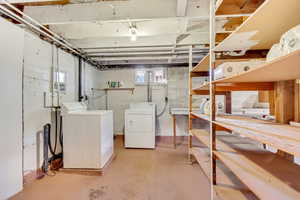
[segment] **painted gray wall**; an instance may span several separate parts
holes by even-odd
[[[0,158],[1,162],[0,167],[0,199],[6,199],[23,189],[22,182],[22,67],[23,53],[24,31],[16,26],[0,18],[0,28],[1,32],[0,43],[0,89],[1,93],[0,104]]]

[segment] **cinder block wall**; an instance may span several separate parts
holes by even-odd
[[[117,81],[121,81],[124,83],[124,87],[134,87],[135,89],[133,96],[130,91],[110,91],[108,95],[108,105],[109,109],[114,111],[114,128],[115,134],[123,134],[124,126],[124,111],[128,108],[130,103],[147,101],[147,86],[139,86],[134,84],[135,68],[128,68],[126,69],[120,69],[108,70],[100,72],[98,77],[97,88],[105,88],[108,80]],[[167,69],[168,82],[167,86],[154,86],[152,99],[157,105],[158,112],[162,111],[164,104],[164,98],[167,93],[169,103],[165,113],[159,118],[157,135],[166,136],[170,136],[173,134],[172,129],[172,119],[169,113],[169,109],[172,107],[183,108],[188,106],[188,67],[172,67]],[[235,111],[239,110],[247,99],[251,96],[257,96],[257,92],[234,92],[233,97],[233,107]],[[90,98],[91,109],[105,109],[105,99],[104,92],[98,92],[93,93],[89,92]],[[183,116],[178,118],[177,123],[177,135],[187,135],[187,117]],[[197,108],[201,101],[201,99],[209,96],[195,96],[193,99],[193,107]],[[205,77],[193,79],[193,83],[195,86],[205,80]],[[218,96],[217,101],[224,101],[224,96]],[[86,87],[87,91],[90,91],[90,87]]]
[[[60,71],[66,72],[66,93],[60,95],[59,100],[61,104],[63,102],[78,101],[78,58],[61,50],[56,51],[56,47],[52,48],[50,44],[42,40],[36,36],[30,33],[25,33],[24,44],[24,62],[23,67],[24,73],[23,77],[24,83],[24,87],[23,91],[24,97],[24,142],[24,160],[23,158],[24,173],[26,174],[41,167],[43,157],[42,136],[41,134],[44,124],[54,122],[54,116],[50,109],[44,108],[43,103],[43,93],[47,92],[47,104],[48,106],[52,104],[50,96],[52,81],[52,72],[59,67]],[[83,77],[89,87],[94,87],[99,79],[97,74],[101,72],[85,62],[84,67],[84,75]],[[57,97],[55,97],[53,101],[54,105],[56,105]],[[52,131],[54,132],[55,125],[53,123]],[[57,152],[60,152],[59,141]],[[52,144],[54,144],[54,137],[52,137]],[[52,56],[52,51],[54,52],[53,57]]]

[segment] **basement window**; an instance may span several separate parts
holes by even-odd
[[[167,84],[166,70],[164,69],[137,69],[135,72],[135,84],[138,85],[144,85],[148,84],[148,80],[150,84],[155,85]]]
[[[61,93],[66,94],[66,77],[67,73],[65,72],[60,71],[55,73],[55,78],[56,80],[54,84],[54,88],[57,92],[59,90]]]

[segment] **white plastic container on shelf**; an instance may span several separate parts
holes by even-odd
[[[214,71],[214,78],[215,80],[231,76],[238,73],[235,71],[237,70],[241,67],[240,66],[238,62],[237,63],[231,62],[228,62],[224,63],[218,66]]]
[[[276,44],[274,44],[269,51],[266,57],[266,61],[269,62],[283,55],[283,52],[280,44],[278,43]]]
[[[273,147],[269,145],[266,145],[266,150],[267,150],[273,153],[277,153],[278,149]]]
[[[209,102],[209,98],[203,98],[201,101],[199,108],[200,111],[198,111],[202,114],[204,114],[204,112],[205,114],[204,109],[206,102]]]
[[[281,50],[283,54],[284,55],[288,54],[292,52],[300,49],[300,25],[298,25],[288,31],[284,34],[282,36],[280,40]]]
[[[264,61],[260,60],[249,60],[251,61],[237,62],[227,62],[220,65],[214,70],[214,78],[215,80],[228,77],[242,73],[254,68],[264,63]]]

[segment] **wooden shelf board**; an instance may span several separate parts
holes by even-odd
[[[215,189],[214,191],[217,196],[221,199],[226,200],[248,200],[250,199],[246,197],[253,197],[253,196],[246,187],[241,183],[239,183],[239,180],[221,163],[218,163],[217,169],[218,179],[218,184]],[[204,148],[194,147],[190,149],[190,152],[194,157],[197,162],[201,168],[206,177],[210,180],[210,175],[211,177],[210,170],[210,161],[209,148]],[[228,198],[235,194],[237,198],[231,199]],[[252,199],[252,200],[257,198],[249,198]]]
[[[195,89],[191,91],[191,95],[209,95],[210,93],[210,91],[209,90],[205,90],[199,89],[201,90],[197,89]],[[226,95],[226,92],[222,91],[216,91],[216,95]]]
[[[104,90],[130,90],[131,91],[135,89],[136,88],[104,88]]]
[[[191,95],[209,95],[210,93],[210,91],[208,90],[191,90]]]
[[[97,90],[101,91],[102,89],[102,91],[115,90],[127,90],[132,91],[136,88],[101,88],[103,89],[96,88],[92,88],[92,90]]]
[[[201,129],[192,129],[190,132],[192,136],[196,137],[196,138],[208,147],[209,147],[209,132],[205,131],[207,130]]]
[[[239,137],[229,135],[225,144],[223,140],[217,140],[217,149],[214,153],[240,180],[254,193],[261,199],[270,199],[274,200],[289,199],[300,199],[299,186],[297,182],[298,172],[300,168],[292,163],[276,155],[259,148],[254,144],[248,143],[243,141],[244,139]],[[274,166],[278,166],[278,169],[274,169]],[[238,139],[235,143],[234,137]],[[290,177],[289,172],[294,175]],[[290,169],[288,170],[282,170],[284,169]],[[297,177],[292,177],[296,175]]]
[[[200,90],[208,90],[209,92],[209,87],[210,83],[206,83],[202,84],[200,87],[194,88],[193,87],[194,92],[196,89],[197,91]]]
[[[230,199],[230,194],[234,194],[241,199],[258,199],[253,197],[254,196],[244,184],[238,180],[236,176],[226,167],[221,162],[217,161],[217,175],[218,173],[217,181],[217,186],[215,187],[220,187],[220,190],[216,189],[215,191],[220,198],[225,200]],[[193,147],[190,151],[197,161],[205,174],[208,178],[211,176],[210,171],[210,164],[209,143],[210,139],[209,134],[206,130],[200,129],[193,129],[189,132],[208,148]],[[228,137],[227,134],[218,134],[218,138]]]
[[[272,45],[278,42],[282,34],[300,23],[300,14],[299,16],[300,5],[299,0],[289,0],[285,1],[275,0],[266,0],[249,18],[228,37],[213,49],[216,51],[230,51],[252,49],[270,49]]]
[[[300,157],[300,128],[297,127],[293,127],[289,125],[274,123],[261,120],[250,119],[245,117],[230,117],[226,116],[220,117],[218,116],[214,122],[216,124],[223,127],[245,136],[262,143],[267,144],[290,154]]]
[[[209,71],[209,62],[210,58],[209,54],[204,57],[202,59],[191,71],[192,72],[196,72]]]
[[[190,150],[190,154],[192,154],[203,171],[206,177],[210,180],[210,163],[209,150],[205,148],[193,147]]]
[[[217,116],[214,122],[219,127],[223,127],[228,130],[230,130],[257,141],[261,143],[267,144],[281,150],[293,155],[300,157],[300,128],[288,125],[271,122],[266,121],[262,120],[252,119],[246,117],[234,116]],[[191,114],[196,117],[205,120],[210,121],[209,117],[208,115],[200,114],[196,112],[192,112]]]
[[[226,200],[249,200],[240,190],[230,187],[222,186],[218,185],[214,185],[216,186],[213,186],[215,191],[221,199]]]
[[[240,82],[238,83],[245,82],[272,82],[286,80],[292,80],[300,78],[300,70],[299,66],[300,58],[300,50],[298,50],[286,55],[278,58],[270,62],[263,64],[262,65],[247,72],[241,73],[241,74],[226,78],[214,81],[212,82],[215,83],[235,83]]]
[[[191,115],[195,116],[194,117],[208,121],[209,121],[209,116],[204,114],[200,114],[199,112],[191,112]]]

